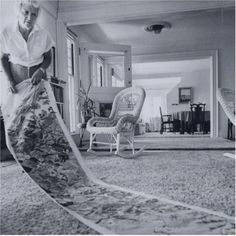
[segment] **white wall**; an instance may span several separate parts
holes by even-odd
[[[190,109],[189,104],[179,104],[179,88],[182,87],[192,87],[193,89],[193,97],[192,102],[195,103],[206,103],[206,110],[210,110],[210,69],[208,70],[200,70],[189,73],[185,73],[182,78],[180,83],[170,91],[167,95],[167,108],[168,114],[170,114],[177,111],[189,111]],[[178,104],[177,106],[173,106],[172,104]]]

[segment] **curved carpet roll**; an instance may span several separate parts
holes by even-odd
[[[217,92],[217,96],[218,100],[227,116],[231,122],[235,125],[235,92],[233,90],[224,88],[218,88]]]
[[[234,218],[219,212],[212,211],[169,200],[161,199],[157,197],[136,192],[107,184],[95,178],[86,166],[62,119],[59,114],[52,91],[48,82],[42,81],[38,86],[32,86],[31,81],[28,79],[17,85],[18,93],[14,94],[9,93],[6,97],[2,109],[3,115],[5,122],[6,138],[9,149],[18,163],[40,188],[41,190],[46,192],[51,199],[57,204],[79,220],[96,231],[102,234],[233,234],[235,230]]]

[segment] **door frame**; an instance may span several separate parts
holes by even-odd
[[[219,135],[219,110],[218,103],[216,95],[216,93],[218,86],[218,50],[208,50],[204,51],[198,51],[180,52],[170,53],[156,54],[140,55],[136,55],[132,56],[132,63],[153,62],[173,61],[182,60],[205,59],[209,59],[210,61],[210,116],[210,136],[211,138],[220,136]]]
[[[82,83],[86,90],[89,86],[90,82],[89,75],[90,77],[88,57],[89,53],[93,54],[110,55],[120,55],[124,57],[124,87],[110,87],[112,86],[104,87],[95,87],[91,86],[90,92],[91,98],[92,98],[98,101],[111,102],[114,98],[117,93],[123,89],[132,85],[132,65],[131,46],[127,45],[113,44],[106,44],[86,42],[81,42],[77,41],[79,50],[79,76],[80,84]]]

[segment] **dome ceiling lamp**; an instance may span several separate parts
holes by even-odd
[[[145,26],[145,31],[150,32],[152,32],[156,34],[160,34],[162,30],[162,29],[167,28],[165,29],[169,29],[171,28],[171,24],[168,22],[157,22],[157,23],[150,25],[146,27]]]

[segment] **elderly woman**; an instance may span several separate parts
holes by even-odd
[[[17,93],[16,85],[23,81],[23,80],[31,78],[32,85],[37,85],[45,75],[45,72],[51,62],[51,55],[50,50],[54,44],[52,39],[48,32],[37,25],[36,22],[40,11],[40,7],[37,1],[33,0],[21,0],[19,6],[18,16],[18,20],[16,23],[5,28],[1,34],[1,58],[2,66],[6,74],[9,84],[9,90],[13,93]]]

